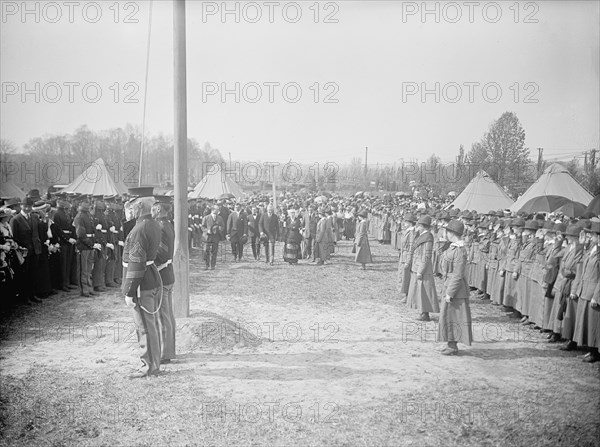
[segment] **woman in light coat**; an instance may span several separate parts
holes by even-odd
[[[414,241],[414,249],[412,259],[410,284],[408,294],[408,303],[411,308],[416,309],[420,312],[419,321],[430,321],[429,313],[439,313],[439,306],[433,271],[432,259],[434,239],[430,230],[431,226],[431,217],[426,215],[420,218],[417,223],[417,229],[418,235]]]
[[[439,321],[438,334],[439,341],[447,341],[447,347],[441,351],[441,355],[456,355],[458,351],[457,342],[470,346],[472,341],[472,322],[469,301],[469,288],[467,280],[467,255],[462,236],[464,229],[462,222],[454,220],[450,222],[446,228],[447,237],[451,243],[448,249],[442,254],[441,267],[444,283],[442,291],[442,303]]]
[[[358,226],[357,224],[355,239],[357,247],[357,251],[355,257],[355,262],[360,263],[365,271],[367,263],[372,263],[372,259],[368,236],[368,222],[367,218],[368,216],[367,212],[364,210],[358,214]]]

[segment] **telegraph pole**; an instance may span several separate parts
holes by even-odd
[[[186,39],[185,0],[173,0],[174,49],[174,110],[175,114],[174,129],[174,202],[175,234],[173,262],[175,277],[173,300],[174,313],[176,317],[189,317],[189,280],[188,221],[187,183],[188,176],[187,167],[187,112],[186,89]]]
[[[537,169],[538,177],[541,175],[542,171],[543,161],[542,157],[543,153],[543,148],[539,147],[538,148],[538,164]]]

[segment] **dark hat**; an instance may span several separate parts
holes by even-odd
[[[154,195],[153,192],[154,187],[152,186],[142,186],[138,187],[134,187],[128,188],[128,194],[133,197],[138,198],[147,197],[151,197]]]
[[[102,200],[104,199],[104,195],[102,194],[96,194],[92,195],[92,198],[96,200]]]
[[[464,225],[461,221],[457,220],[451,220],[446,227],[446,230],[454,233],[460,236],[462,236],[464,232]]]
[[[156,201],[155,203],[160,203],[171,204],[173,198],[172,196],[160,195],[154,195],[154,197]]]
[[[4,206],[7,207],[11,208],[14,206],[22,204],[18,198],[10,198],[6,200]]]
[[[449,218],[454,218],[458,216],[460,211],[461,210],[457,208],[453,208],[455,209],[450,210],[449,214]]]
[[[543,225],[543,229],[548,230],[548,232],[554,232],[554,225],[552,221],[545,221]]]
[[[31,189],[27,195],[28,196],[35,200],[40,198],[40,193],[38,189]]]
[[[411,213],[408,213],[403,216],[403,220],[414,223],[418,222],[417,221],[416,217]]]
[[[485,219],[479,223],[478,228],[487,229],[489,226],[489,221],[486,219]]]
[[[600,234],[600,220],[597,220],[595,219],[591,221],[591,225],[589,230],[585,230],[591,232],[598,234]]]
[[[26,197],[23,203],[23,205],[35,206],[34,205],[34,201],[32,197]]]
[[[510,226],[513,227],[518,227],[523,228],[525,225],[525,223],[524,219],[520,218],[515,218],[510,222]]]
[[[578,225],[568,225],[565,234],[568,236],[577,236],[577,238],[582,230],[582,227]]]
[[[461,217],[465,220],[473,220],[473,215],[471,213],[467,212]]]
[[[556,223],[554,226],[553,231],[557,233],[565,233],[567,227],[566,224],[561,222],[562,223]]]
[[[524,228],[524,229],[537,231],[539,229],[539,225],[537,220],[529,220],[525,223]]]
[[[429,227],[431,226],[431,222],[432,220],[430,216],[428,215],[424,215],[418,220],[417,224]]]
[[[112,195],[104,195],[103,197],[104,201],[109,202],[114,202],[117,196],[116,194]]]

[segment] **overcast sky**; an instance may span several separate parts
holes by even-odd
[[[363,1],[315,2],[227,3],[229,10],[239,9],[239,24],[234,13],[222,16],[222,2],[187,1],[188,136],[221,149],[222,155],[244,160],[314,162],[342,162],[364,155],[364,147],[369,146],[369,162],[392,163],[437,154],[445,161],[453,160],[461,143],[468,149],[504,111],[515,111],[525,129],[528,148],[544,147],[546,157],[598,148],[600,115],[599,72],[599,3],[595,1],[549,1],[520,3],[516,9],[513,2],[479,2],[471,8],[463,3],[429,2],[427,8],[440,11],[422,16],[421,2]],[[1,1],[1,136],[20,146],[37,135],[71,133],[83,123],[96,130],[141,123],[149,11],[149,2],[94,2],[75,2],[72,10],[62,2],[25,2],[31,14],[22,15],[22,2]],[[173,133],[173,95],[172,2],[154,1],[145,132],[149,135]],[[222,85],[234,92],[239,82],[239,103],[233,93],[221,97]],[[35,91],[39,82],[39,97],[32,93],[22,96],[23,87]],[[432,90],[423,98],[422,87]],[[434,93],[439,82],[439,103]],[[102,95],[93,103],[99,86]],[[257,100],[257,83],[263,95]],[[57,83],[63,95],[57,99]]]

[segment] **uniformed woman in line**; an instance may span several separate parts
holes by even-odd
[[[467,254],[463,239],[464,226],[462,222],[453,219],[446,227],[446,233],[451,246],[442,254],[440,265],[444,281],[442,292],[442,303],[439,320],[438,337],[440,341],[445,341],[449,344],[441,351],[441,355],[456,355],[458,351],[457,342],[470,346],[472,341],[472,323],[469,302],[469,288],[467,280]]]

